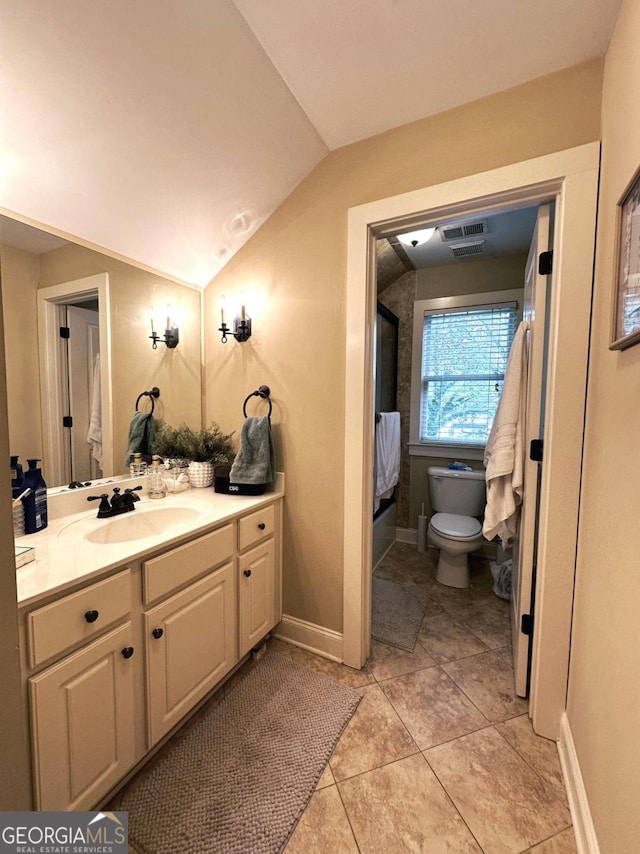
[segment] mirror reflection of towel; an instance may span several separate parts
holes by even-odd
[[[134,453],[138,452],[149,456],[152,452],[152,445],[155,438],[155,422],[153,416],[149,413],[136,412],[133,417],[129,428],[128,449],[125,458],[125,466],[128,467],[132,461]]]
[[[258,484],[271,483],[276,480],[276,473],[275,454],[271,434],[270,421],[268,416],[245,418],[241,431],[239,450],[231,467],[229,478],[231,483],[248,484]]]
[[[98,464],[101,469],[102,467],[103,452],[102,445],[101,402],[100,355],[97,353],[94,364],[93,383],[92,402],[89,427],[87,437],[87,443],[91,445],[91,453],[92,457]]]

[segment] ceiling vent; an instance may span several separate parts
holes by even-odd
[[[475,241],[450,247],[455,258],[466,257],[485,253],[484,246],[485,241]]]
[[[486,234],[489,230],[487,221],[478,221],[459,225],[452,225],[439,228],[440,236],[442,241],[460,240],[466,237],[470,237],[482,234]]]

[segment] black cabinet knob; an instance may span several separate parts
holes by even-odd
[[[152,634],[154,638],[158,639],[162,637],[164,632],[162,628],[155,628],[152,630]]]
[[[245,571],[244,569],[244,574],[247,578],[251,576],[251,571],[250,569],[246,569]]]
[[[99,612],[96,610],[88,610],[84,615],[86,622],[91,623],[95,622],[99,616]]]
[[[260,530],[264,530],[266,528],[266,524],[263,522],[259,523],[258,522],[258,527]]]
[[[122,649],[122,656],[126,659],[130,659],[134,652],[134,647],[126,647]]]

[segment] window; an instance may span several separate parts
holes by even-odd
[[[492,293],[493,303],[484,305],[484,298],[472,297],[425,301],[416,305],[416,344],[413,355],[419,357],[420,375],[414,389],[419,399],[417,407],[417,429],[414,441],[436,445],[481,446],[486,443],[498,403],[517,320],[517,302],[495,302],[496,293]]]

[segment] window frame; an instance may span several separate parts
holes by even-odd
[[[412,346],[411,396],[409,454],[413,456],[447,457],[460,456],[466,459],[483,460],[485,444],[476,443],[426,442],[420,440],[420,410],[422,387],[422,351],[424,320],[425,313],[444,311],[468,310],[474,308],[491,308],[516,303],[516,330],[522,318],[522,311],[524,288],[503,290],[419,300],[414,302]]]

